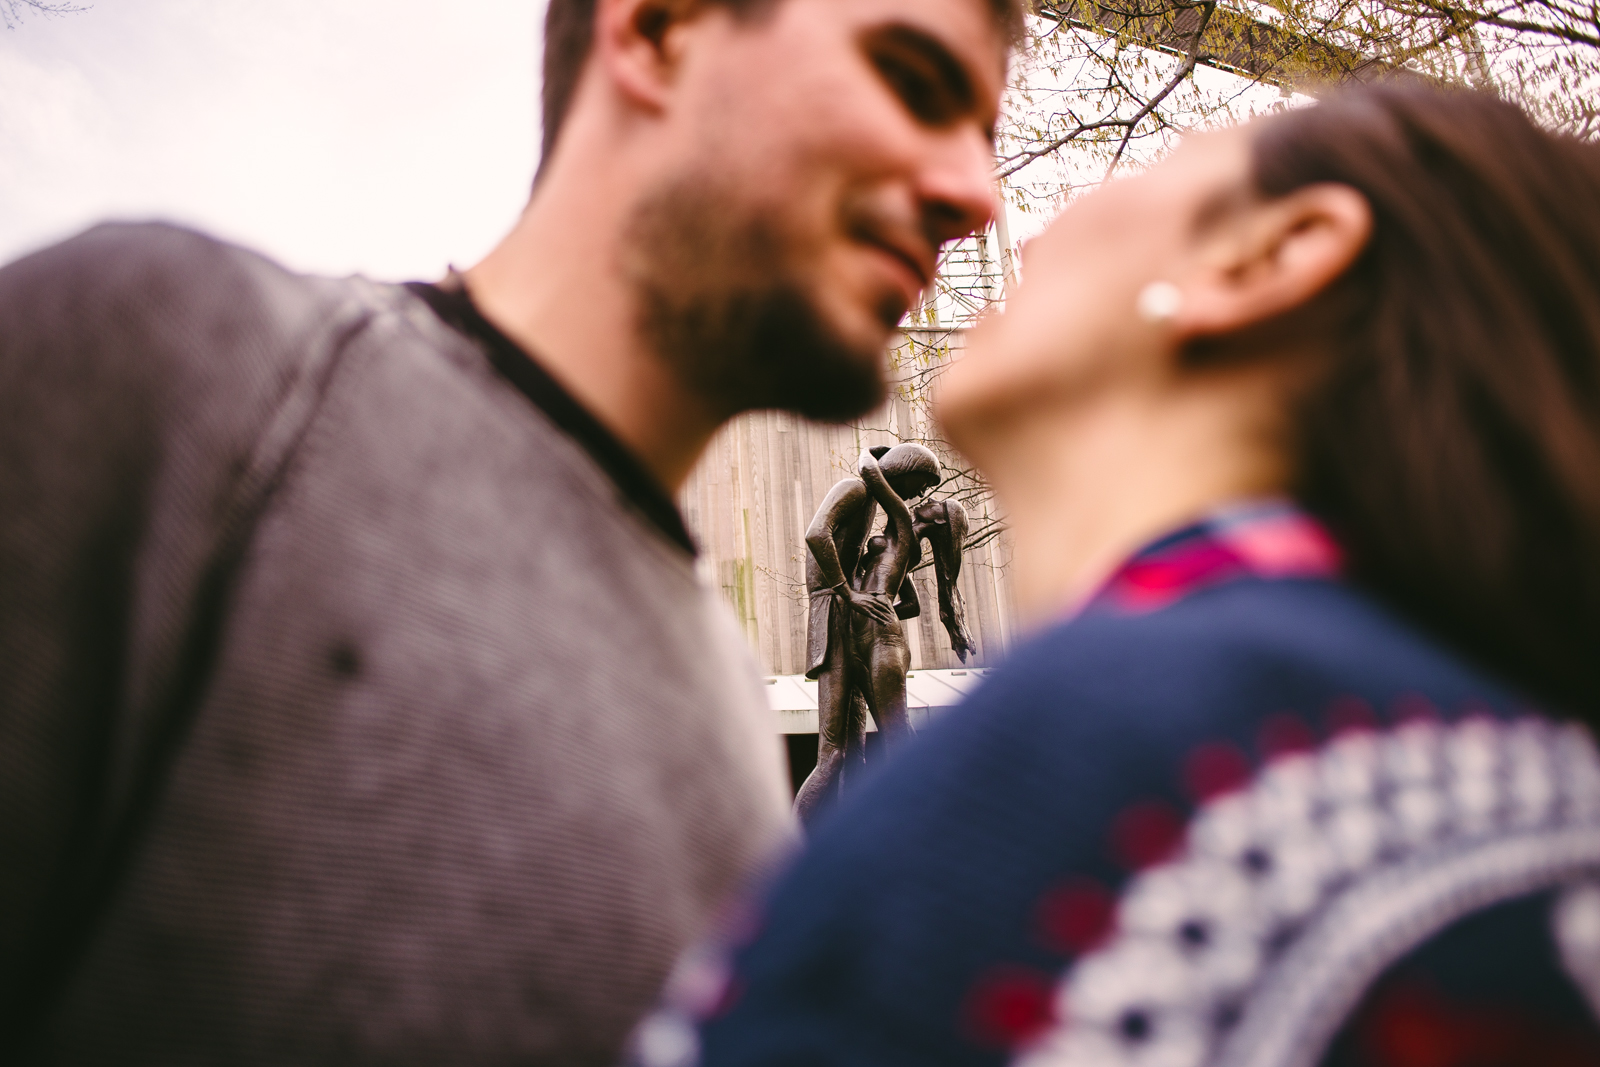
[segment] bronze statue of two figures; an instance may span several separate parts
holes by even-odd
[[[957,585],[967,527],[967,516],[959,501],[945,499],[909,505],[941,483],[940,467],[933,453],[922,445],[907,443],[875,447],[859,457],[860,478],[844,478],[831,488],[807,530],[807,583],[810,599],[807,677],[818,680],[818,763],[800,789],[795,806],[801,821],[808,821],[864,766],[866,714],[870,710],[885,744],[892,746],[912,733],[907,713],[906,676],[910,660],[902,621],[919,616],[921,608],[910,572],[921,560],[921,541],[928,541],[937,582],[939,614],[956,653],[964,662],[971,646]],[[869,537],[879,506],[887,517],[882,532]]]

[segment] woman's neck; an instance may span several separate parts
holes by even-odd
[[[1288,484],[1284,451],[1263,412],[1278,410],[1282,396],[1231,376],[1219,376],[1214,387],[1188,385],[1179,394],[1131,394],[1100,398],[1090,408],[1038,413],[1016,421],[1011,432],[988,442],[987,455],[975,458],[989,477],[1009,527],[1014,551],[1011,568],[1021,622],[1031,629],[1076,608],[1134,551],[1159,535],[1197,519],[1233,500],[1282,493]]]

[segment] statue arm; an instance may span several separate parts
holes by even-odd
[[[898,589],[903,582],[915,540],[914,521],[908,506],[888,483],[879,466],[878,461],[870,452],[863,452],[858,462],[858,468],[865,486],[885,512],[892,534],[889,539],[890,550],[896,554],[885,587],[891,590]]]
[[[957,582],[959,577],[967,529],[967,517],[961,502],[947,499],[943,503],[946,521],[938,524],[928,531],[937,583],[940,619],[949,634],[952,648],[963,662],[972,648],[971,638],[965,626],[964,605]]]
[[[920,599],[914,582],[909,574],[903,580],[899,593],[898,602],[895,606],[895,612],[897,617],[902,620],[906,620],[918,617],[921,613]]]
[[[821,581],[852,609],[888,624],[895,619],[894,609],[888,597],[861,592],[851,588],[834,536],[840,524],[856,509],[873,507],[865,483],[857,479],[843,479],[832,488],[808,528],[805,537],[808,550],[817,564]],[[870,526],[871,516],[866,515],[862,520]]]
[[[834,535],[847,513],[868,503],[866,486],[861,480],[846,478],[835,484],[824,499],[805,534],[807,547],[817,564],[823,583],[830,588],[837,589],[847,583],[848,576],[844,572]]]

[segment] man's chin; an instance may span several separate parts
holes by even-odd
[[[824,312],[795,288],[771,293],[763,304],[762,327],[756,340],[754,365],[764,369],[759,375],[766,394],[761,403],[745,405],[783,409],[823,422],[845,422],[870,413],[887,400],[887,347],[891,332],[867,315],[844,322]]]
[[[773,368],[777,371],[769,404],[821,422],[846,422],[865,415],[882,405],[888,396],[887,365],[888,334],[874,324],[860,323],[865,329],[845,330],[826,323],[818,316],[810,321],[808,330],[793,322],[782,343],[771,350],[776,360]]]
[[[805,382],[795,382],[778,406],[807,418],[827,423],[843,423],[865,416],[886,402],[888,392],[884,361],[881,357],[870,362],[852,361],[849,366],[842,362],[815,366],[816,373],[806,376]]]
[[[808,257],[785,237],[781,221],[758,215],[729,214],[726,201],[709,195],[710,186],[703,182],[668,186],[640,206],[632,226],[636,255],[632,270],[640,304],[640,339],[659,353],[684,384],[727,417],[751,409],[783,409],[820,421],[844,422],[871,412],[888,397],[886,346],[904,310],[904,291],[845,286],[849,273],[823,276],[832,283],[819,287]]]
[[[865,416],[880,407],[888,398],[888,349],[903,315],[897,295],[870,314],[858,310],[854,315],[833,317],[813,308],[804,327],[792,320],[781,348],[788,350],[778,359],[784,369],[770,405],[817,421],[839,423]]]

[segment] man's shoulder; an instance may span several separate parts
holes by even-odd
[[[58,542],[70,529],[89,530],[118,501],[138,499],[146,520],[202,538],[242,488],[241,473],[265,469],[284,455],[315,404],[342,344],[341,321],[360,322],[360,307],[345,316],[340,287],[297,276],[255,254],[179,227],[157,224],[104,224],[0,268],[0,443],[13,473],[9,488],[31,503],[13,514],[15,530],[50,529]],[[282,430],[263,444],[270,427]]]
[[[258,254],[182,227],[159,223],[110,223],[101,225],[0,268],[0,321],[8,342],[0,374],[19,395],[31,390],[72,400],[78,410],[93,411],[95,396],[119,398],[118,411],[144,410],[163,420],[199,404],[245,410],[272,403],[342,306],[348,304],[354,284],[296,275]]]
[[[156,220],[137,221],[125,220],[107,220],[93,225],[82,231],[35,252],[33,256],[48,256],[54,254],[99,260],[109,266],[113,260],[135,258],[151,261],[187,259],[209,251],[227,254],[247,253],[240,247],[181,224]]]
[[[166,296],[163,286],[180,286],[184,292],[203,294],[227,287],[242,278],[276,274],[291,277],[288,272],[259,254],[189,228],[165,222],[105,222],[21,258],[1,269],[6,274],[29,278],[41,275],[76,285],[82,291],[106,295],[131,285],[153,290],[151,297]]]
[[[178,225],[158,222],[107,222],[0,267],[0,304],[9,320],[27,319],[65,331],[92,326],[133,332],[152,318],[177,323],[189,318],[209,316],[260,328],[273,325],[290,331],[347,295],[352,284],[295,274],[261,254]],[[214,342],[223,338],[194,338]]]
[[[19,275],[19,281],[45,277],[63,285],[82,301],[124,299],[148,310],[234,306],[243,299],[249,306],[271,306],[281,315],[292,314],[295,302],[329,302],[351,284],[294,273],[260,253],[169,222],[103,222],[0,269],[0,274]]]

